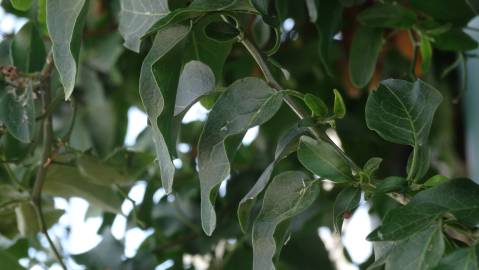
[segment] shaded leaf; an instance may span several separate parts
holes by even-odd
[[[97,246],[90,250],[84,253],[72,256],[77,263],[83,264],[87,266],[94,266],[100,269],[118,269],[122,261],[122,256],[124,248],[123,244],[119,241],[115,239],[108,228],[102,234],[103,239]]]
[[[6,87],[2,98],[0,98],[0,121],[2,121],[11,135],[23,143],[29,143],[33,139],[35,124],[35,108],[33,98],[33,89],[31,84],[29,83],[26,89],[17,89],[10,86]]]
[[[212,22],[206,26],[205,31],[206,35],[210,38],[214,39],[221,42],[225,41],[229,41],[235,39],[240,33],[238,29],[234,26],[229,23],[221,21],[214,21],[216,22]]]
[[[282,102],[282,95],[276,92],[263,81],[259,79],[250,77],[239,80],[229,86],[215,104],[209,116],[199,140],[198,147],[198,162],[201,192],[201,211],[203,228],[207,235],[211,235],[216,225],[216,217],[213,203],[215,200],[215,190],[221,182],[229,176],[230,170],[230,166],[228,156],[225,147],[225,139],[229,136],[242,133],[251,127],[262,124],[271,118],[277,111],[280,107]]]
[[[336,152],[333,146],[325,142],[312,139],[311,137],[303,136],[301,138],[298,150],[298,158],[304,167],[316,175],[320,176],[321,178],[328,179],[335,182],[348,182],[354,180],[351,170],[346,160]]]
[[[34,206],[29,202],[21,202],[15,209],[16,221],[18,230],[22,236],[30,236],[34,235],[40,231],[40,226]]]
[[[37,29],[33,23],[29,22],[23,26],[20,30],[14,37],[11,44],[11,54],[14,64],[19,70],[23,72],[30,73],[41,70],[44,64],[46,56],[45,48],[43,42],[39,33]]]
[[[370,177],[372,177],[377,170],[378,170],[383,160],[382,158],[377,157],[373,157],[368,160],[363,167],[363,172],[367,174]]]
[[[474,15],[473,11],[469,7],[464,0],[442,0],[441,4],[439,4],[434,0],[409,0],[411,6],[417,10],[425,13],[431,15],[435,19],[440,22],[449,23],[460,26],[465,25]]]
[[[47,0],[47,23],[48,31],[51,37],[54,63],[59,73],[61,82],[64,88],[65,98],[67,101],[73,92],[77,75],[78,60],[81,44],[82,32],[88,7],[88,0]]]
[[[155,22],[162,18],[170,13],[167,0],[121,0],[121,9],[119,17],[119,30],[125,41],[124,46],[133,51],[139,52],[140,48],[141,38]]]
[[[306,132],[306,128],[302,127],[295,127],[291,129],[286,131],[278,140],[278,141],[275,153],[275,159],[271,162],[258,179],[255,184],[241,200],[238,206],[237,214],[241,229],[245,234],[248,227],[252,207],[253,207],[258,195],[262,192],[269,182],[275,165],[282,159],[289,155],[291,153],[295,151],[297,147],[298,137]]]
[[[46,194],[68,198],[73,197],[79,197],[83,198],[92,204],[106,211],[114,213],[120,213],[120,209],[122,201],[115,191],[112,188],[95,184],[81,175],[77,168],[75,167],[64,165],[51,165],[48,170],[43,190],[45,194]]]
[[[446,256],[441,259],[439,263],[433,270],[475,270],[479,269],[479,263],[478,256],[479,258],[479,253],[477,245],[476,246],[467,248],[458,249]]]
[[[361,12],[358,16],[358,20],[361,24],[372,27],[400,28],[409,28],[413,26],[417,18],[414,12],[396,3],[377,3]]]
[[[0,250],[0,260],[2,263],[2,268],[10,270],[22,270],[26,269],[22,267],[18,262],[18,258],[15,257],[11,254],[6,251],[2,250]]]
[[[163,94],[156,80],[153,70],[153,65],[177,44],[186,37],[190,30],[188,27],[179,25],[163,29],[157,33],[151,49],[145,58],[141,68],[140,81],[140,96],[147,112],[150,125],[152,130],[156,153],[160,168],[161,174],[161,178],[164,189],[168,193],[172,191],[172,185],[174,174],[174,168],[166,142],[158,126],[157,121],[158,117],[162,114],[165,104]]]
[[[359,205],[360,200],[361,196],[361,189],[352,187],[347,187],[342,190],[337,196],[333,208],[333,217],[334,227],[337,232],[340,233],[342,232],[342,226],[344,218],[344,214],[347,213],[352,214],[356,209]]]
[[[382,81],[378,89],[370,94],[366,106],[366,121],[368,128],[374,130],[384,139],[391,142],[414,146],[426,144],[428,138],[430,129],[434,114],[442,99],[441,94],[434,88],[419,80],[413,83],[401,80],[391,79]]]
[[[296,171],[287,171],[275,177],[265,193],[261,210],[253,225],[253,233],[252,237],[253,249],[253,270],[275,269],[272,260],[278,246],[274,236],[278,225],[303,211],[313,203],[317,196],[319,191],[316,181],[308,181],[308,176],[302,172]]]
[[[404,190],[407,186],[407,181],[408,180],[403,177],[395,176],[390,176],[376,183],[376,192],[386,193],[391,192],[400,191]]]
[[[346,114],[346,107],[343,99],[341,95],[338,90],[334,89],[334,103],[333,110],[335,117],[341,119],[342,117],[343,119]]]
[[[464,32],[460,29],[455,28],[448,31],[438,35],[433,36],[434,42],[434,47],[442,50],[459,51],[464,51],[473,50],[478,47],[478,43],[470,36]]]
[[[215,86],[215,77],[210,67],[199,61],[194,60],[187,63],[184,67],[181,73],[179,80],[177,94],[176,93],[175,113],[174,111],[175,116],[181,113],[187,109],[187,108],[201,97],[207,94],[213,90]]]
[[[435,175],[429,178],[429,179],[425,181],[423,185],[426,187],[433,187],[443,183],[449,180],[449,178],[442,175]]]
[[[376,65],[377,60],[383,44],[383,29],[379,28],[374,28],[362,26],[363,27],[358,28],[354,34],[349,56],[349,73],[352,84],[357,87],[361,88],[367,85],[372,78]]]
[[[308,93],[304,95],[304,101],[307,106],[312,112],[314,116],[325,117],[327,116],[328,112],[328,108],[326,104],[325,104],[323,100],[315,95]]]

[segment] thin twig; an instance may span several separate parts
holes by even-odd
[[[51,157],[53,142],[52,115],[48,114],[43,121],[43,150],[41,162],[37,172],[31,196],[33,204],[40,222],[42,232],[43,232],[54,254],[62,268],[66,270],[67,268],[63,261],[61,256],[51,238],[48,232],[48,228],[42,210],[42,200],[41,196],[48,168],[51,162]],[[51,73],[53,69],[53,62],[52,53],[50,52],[45,65],[41,72],[42,90],[43,112],[47,111],[51,103],[50,81]]]

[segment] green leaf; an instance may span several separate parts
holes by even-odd
[[[46,194],[68,198],[73,197],[79,197],[83,198],[93,205],[94,205],[106,211],[113,213],[121,213],[120,209],[122,201],[115,191],[112,188],[95,184],[81,175],[76,167],[64,165],[50,165],[47,174],[43,190],[45,194]]]
[[[429,178],[429,179],[425,181],[423,185],[426,187],[433,187],[443,183],[449,180],[449,178],[445,176],[441,175],[435,175]]]
[[[343,9],[339,1],[321,0],[315,0],[315,5],[317,17],[315,25],[319,33],[319,53],[322,64],[325,70],[329,76],[333,76],[334,72],[333,60],[331,58],[334,42],[333,37],[336,35],[340,28],[342,20],[342,15]]]
[[[358,16],[358,20],[361,24],[371,27],[400,28],[411,28],[414,24],[417,18],[414,12],[396,3],[378,3],[361,12]]]
[[[175,116],[183,112],[192,104],[202,97],[214,90],[215,84],[215,77],[210,67],[199,61],[194,60],[187,63],[184,67],[180,75],[176,97],[175,110]]]
[[[415,233],[425,229],[438,219],[447,209],[446,208],[429,203],[413,203],[415,204],[410,204],[390,210],[383,219],[383,224],[368,235],[367,240],[372,241],[392,241],[405,239]]]
[[[221,21],[214,21],[207,25],[205,29],[205,32],[208,37],[220,42],[229,41],[230,41],[236,38],[240,33],[238,29],[236,27],[229,23]]]
[[[475,14],[479,14],[479,1],[477,0],[466,0],[466,2],[475,13]]]
[[[263,81],[259,79],[250,77],[239,80],[235,82],[226,89],[222,96],[218,99],[210,113],[199,140],[198,147],[198,162],[201,192],[201,204],[202,226],[207,235],[211,235],[216,225],[216,217],[213,204],[215,200],[215,190],[223,180],[229,176],[230,170],[229,160],[225,148],[225,139],[229,136],[245,132],[248,128],[265,123],[277,112],[282,103],[282,95],[271,88]]]
[[[253,225],[252,243],[253,243],[253,270],[275,269],[272,260],[276,252],[276,249],[280,247],[277,243],[274,237],[276,230],[279,225],[305,210],[313,203],[319,193],[319,189],[315,181],[308,181],[308,175],[299,171],[287,171],[275,177],[265,193],[261,210]]]
[[[161,178],[164,189],[169,194],[172,190],[172,186],[174,174],[174,166],[172,162],[168,148],[162,133],[161,133],[157,123],[157,119],[162,113],[165,106],[164,95],[158,84],[153,71],[153,65],[161,58],[165,55],[176,45],[187,36],[190,30],[188,27],[179,25],[166,28],[158,32],[155,38],[151,49],[145,58],[141,68],[139,90],[140,88],[140,96],[145,107],[152,130],[156,153],[161,172]]]
[[[376,183],[376,192],[385,193],[393,192],[398,191],[403,191],[407,186],[407,179],[397,176],[390,176]]]
[[[2,268],[10,270],[25,270],[18,262],[18,258],[15,257],[6,251],[2,250],[0,250],[0,260],[2,263]]]
[[[373,75],[376,66],[376,62],[383,44],[383,29],[379,28],[374,28],[362,26],[363,27],[358,28],[354,34],[350,51],[349,60],[349,72],[351,81],[354,86],[361,88],[367,85]]]
[[[435,19],[440,22],[447,23],[451,23],[455,25],[460,26],[465,25],[474,15],[473,11],[469,7],[464,0],[442,0],[440,4],[434,0],[410,0],[410,5],[415,9],[421,12],[423,12],[431,16]]]
[[[342,156],[338,154],[332,146],[326,142],[315,140],[311,137],[303,136],[300,140],[300,144],[298,150],[298,158],[304,167],[316,175],[320,176],[321,178],[330,180],[336,182],[349,182],[354,180],[351,170],[346,160]]]
[[[246,233],[249,223],[251,211],[256,201],[257,197],[266,187],[271,177],[275,165],[281,160],[286,157],[297,149],[298,137],[306,132],[306,128],[302,127],[293,127],[282,134],[278,141],[275,153],[275,158],[263,172],[255,184],[241,200],[238,207],[237,213],[240,226],[243,232]]]
[[[82,176],[83,176],[90,181],[95,184],[108,186],[116,184],[120,185],[128,183],[136,179],[130,179],[128,176],[121,173],[115,168],[106,164],[100,160],[92,156],[82,155],[77,160],[77,165],[78,169]]]
[[[119,30],[125,41],[124,46],[132,51],[139,52],[140,48],[141,38],[153,24],[170,13],[167,0],[121,0],[121,10],[119,16]]]
[[[391,79],[382,81],[378,89],[370,94],[366,106],[366,121],[368,128],[377,132],[385,140],[395,143],[416,146],[426,144],[428,139],[430,129],[434,114],[442,100],[441,94],[434,88],[419,80],[413,83],[401,80]]]
[[[445,247],[444,239],[441,228],[438,224],[434,224],[426,229],[413,235],[409,238],[396,244],[388,256],[386,262],[386,269],[391,270],[408,270],[431,269],[438,263],[444,253]]]
[[[33,4],[33,0],[11,0],[12,6],[16,9],[22,11],[26,11],[30,9]]]
[[[347,187],[342,190],[337,196],[333,208],[333,217],[334,227],[336,231],[341,234],[342,230],[342,226],[344,218],[344,214],[347,213],[351,214],[356,210],[359,205],[360,200],[361,196],[361,189],[352,187]]]
[[[433,53],[433,49],[431,44],[431,40],[426,36],[423,33],[421,36],[420,44],[419,42],[419,47],[421,55],[422,63],[421,62],[421,67],[424,72],[426,72],[430,69],[432,58]]]
[[[374,174],[379,168],[381,163],[382,163],[383,159],[378,157],[373,157],[368,160],[363,167],[363,172],[365,173],[371,178]]]
[[[17,225],[18,230],[22,236],[32,236],[40,231],[40,226],[34,206],[29,202],[22,202],[15,208],[15,212]]]
[[[478,43],[470,36],[461,30],[461,29],[455,28],[448,31],[438,35],[433,35],[434,43],[434,47],[442,50],[457,51],[464,51],[473,50],[478,47]]]
[[[240,0],[220,0],[222,1],[214,0],[196,0],[192,2],[192,3],[185,7],[176,9],[159,20],[148,30],[145,35],[150,35],[163,28],[167,26],[187,20],[202,16],[207,13],[211,13],[219,11],[223,12],[228,11],[234,11],[245,12],[249,13],[254,12],[254,9],[248,1]]]
[[[462,178],[455,179],[452,179],[432,188],[426,190],[419,193],[411,200],[410,204],[428,203],[437,205],[446,209],[450,212],[460,221],[473,226],[477,226],[479,223],[479,186],[470,179]]]
[[[458,249],[448,255],[444,257],[440,260],[438,265],[433,270],[475,270],[479,269],[479,259],[478,261],[479,253],[478,246],[466,248]]]
[[[64,88],[65,99],[68,100],[73,92],[77,75],[78,59],[81,45],[82,33],[88,7],[88,0],[47,0],[47,23],[48,31],[51,37],[54,63],[60,76],[60,80]]]
[[[338,90],[334,89],[334,103],[333,110],[335,117],[341,119],[342,117],[343,119],[346,114],[346,107],[343,99],[341,95]]]
[[[34,24],[31,22],[25,24],[15,36],[11,44],[11,54],[13,61],[14,65],[21,71],[26,73],[30,73],[40,71],[43,67],[45,61],[46,55],[44,44],[38,31]]]
[[[315,95],[309,93],[304,95],[304,101],[307,106],[312,112],[314,116],[325,117],[327,117],[328,112],[328,108],[326,104],[325,104],[323,100]]]
[[[4,91],[3,96],[0,100],[0,121],[3,121],[9,132],[15,138],[24,143],[28,143],[32,141],[34,135],[35,123],[35,108],[33,98],[33,89],[31,84],[29,83],[26,89],[17,89],[10,86],[7,86]]]
[[[410,155],[407,165],[408,179],[419,180],[428,172],[430,166],[431,160],[431,155],[429,146],[426,144],[421,144],[423,145],[416,146]],[[414,166],[413,162],[417,163]]]

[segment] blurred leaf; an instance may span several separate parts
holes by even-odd
[[[441,175],[435,175],[425,181],[423,185],[426,187],[433,187],[443,183],[449,180],[449,178]]]
[[[91,183],[91,181],[82,176],[79,171],[75,167],[64,165],[51,165],[48,171],[44,187],[44,193],[54,196],[58,196],[66,198],[75,197],[79,197],[83,198],[92,204],[106,211],[114,213],[121,213],[120,209],[122,201],[115,191],[111,188]]]
[[[22,267],[18,262],[18,258],[15,257],[6,251],[0,250],[0,260],[2,263],[2,268],[10,270],[23,270],[26,269]]]
[[[78,64],[78,60],[81,44],[82,33],[88,6],[88,0],[47,0],[47,26],[51,38],[54,63],[59,73],[61,82],[64,88],[65,98],[67,101],[73,92],[77,74]]]
[[[417,18],[414,12],[396,3],[377,3],[361,12],[358,16],[358,19],[361,24],[371,27],[401,28],[409,28],[413,26]]]
[[[383,160],[382,158],[377,157],[373,157],[368,160],[363,167],[363,172],[365,173],[371,178],[374,174],[379,168]]]
[[[399,192],[403,191],[407,186],[407,181],[408,180],[403,177],[395,176],[390,176],[386,178],[377,182],[376,185],[376,192],[386,193],[399,191],[397,192]]]
[[[334,148],[329,144],[323,141],[315,140],[312,137],[302,136],[298,150],[298,158],[305,168],[324,179],[327,179],[336,182],[349,182],[354,180],[351,170],[346,160],[336,152]]]
[[[88,267],[88,269],[118,269],[122,261],[122,256],[124,248],[123,244],[114,238],[109,229],[105,229],[102,235],[103,239],[97,246],[90,250],[84,253],[72,256],[76,262],[84,265]]]
[[[212,91],[215,86],[215,77],[210,67],[199,61],[194,60],[189,62],[184,66],[179,79],[175,107],[175,116],[183,112],[191,105],[195,103],[198,99]]]
[[[11,53],[14,65],[22,72],[30,73],[41,70],[44,64],[46,56],[45,48],[43,42],[39,33],[37,29],[33,23],[29,22],[23,26],[20,30],[14,37],[11,44]]]
[[[433,36],[434,40],[434,46],[439,49],[445,50],[458,51],[464,51],[473,50],[478,47],[478,43],[470,36],[464,32],[460,29],[455,28],[448,31],[438,35]]]
[[[419,80],[413,83],[401,80],[390,79],[382,81],[378,89],[369,96],[366,106],[366,121],[368,128],[377,132],[385,140],[395,143],[416,146],[426,144],[427,142],[432,121],[435,112],[442,100],[441,94],[434,88]]]
[[[237,81],[228,87],[215,104],[209,116],[199,140],[198,147],[198,162],[200,182],[202,199],[201,198],[202,220],[203,228],[207,235],[211,235],[216,225],[216,217],[213,203],[216,197],[215,190],[221,182],[229,176],[230,172],[230,166],[225,146],[225,139],[230,136],[244,132],[251,127],[262,124],[270,119],[278,110],[282,103],[282,95],[272,89],[262,80],[255,78],[245,78]]]
[[[308,181],[308,176],[300,171],[289,171],[276,176],[266,191],[261,210],[253,225],[253,234],[252,238],[253,246],[253,270],[270,269],[275,269],[272,260],[277,248],[277,242],[274,237],[277,226],[300,213],[310,206],[317,197],[319,190],[316,181]]]
[[[10,86],[7,86],[4,93],[0,93],[3,97],[0,96],[0,119],[6,126],[11,135],[23,143],[28,143],[32,141],[34,135],[35,123],[35,105],[33,99],[33,89],[31,84],[29,83],[26,89],[17,89]]]
[[[23,202],[18,205],[15,209],[16,221],[18,230],[22,236],[32,236],[40,231],[40,226],[34,206],[29,202]]]
[[[421,39],[419,45],[420,52],[421,54],[421,58],[422,62],[421,63],[421,67],[424,72],[427,72],[430,68],[433,55],[433,51],[430,39],[426,36],[425,35],[421,35]]]
[[[361,88],[367,85],[372,78],[376,65],[377,59],[382,48],[383,42],[383,29],[379,28],[374,28],[362,26],[358,28],[354,34],[349,56],[349,72],[351,81],[354,86]]]
[[[106,186],[117,184],[119,185],[126,184],[136,179],[130,179],[128,176],[121,173],[115,168],[104,163],[100,160],[94,157],[86,155],[82,155],[77,159],[77,163],[78,169],[82,176],[90,181],[95,184],[102,185],[108,185]]]
[[[441,22],[447,23],[451,23],[455,25],[464,25],[471,19],[474,14],[468,5],[467,5],[465,0],[443,0],[440,5],[434,0],[409,0],[411,6],[419,11],[423,12],[430,15],[435,19]]]
[[[345,188],[338,194],[334,203],[333,212],[333,218],[335,231],[341,234],[342,230],[342,226],[345,214],[351,216],[354,211],[356,210],[359,205],[361,196],[361,189],[352,187]]]
[[[18,10],[22,11],[26,11],[31,8],[31,7],[33,4],[33,0],[10,0],[12,4],[13,7]]]
[[[153,24],[170,13],[167,0],[121,0],[121,11],[119,17],[119,31],[122,35],[125,41],[123,46],[135,52],[139,52],[140,48],[141,38]]]

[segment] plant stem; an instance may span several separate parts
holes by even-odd
[[[416,74],[416,70],[415,72],[416,65],[418,58],[419,54],[418,50],[417,41],[415,40],[414,33],[412,30],[409,30],[408,32],[412,47],[413,51],[413,57],[410,68],[410,75],[412,80],[416,80],[417,79]]]
[[[31,196],[42,231],[46,237],[55,256],[63,269],[66,270],[67,268],[63,261],[61,256],[48,233],[48,229],[46,223],[42,210],[42,200],[41,195],[49,164],[51,163],[51,157],[53,142],[52,115],[48,114],[43,121],[43,151],[40,166],[37,172]],[[41,73],[41,75],[43,93],[42,97],[43,107],[44,114],[48,109],[51,103],[50,81],[50,77],[53,66],[52,54],[50,52],[45,65]]]
[[[278,91],[284,91],[280,84],[276,81],[262,55],[254,45],[248,40],[248,39],[244,38],[240,40],[241,44],[245,47],[254,59],[262,72],[267,82],[269,83],[271,87]],[[336,152],[344,158],[349,164],[353,170],[357,172],[361,170],[359,166],[344,153],[342,149],[337,146],[325,132],[317,128],[311,127],[309,129],[312,134],[318,139],[320,139],[330,144],[334,148]],[[298,117],[301,120],[307,118],[309,115],[305,110],[288,95],[284,95],[283,99],[286,103]]]

